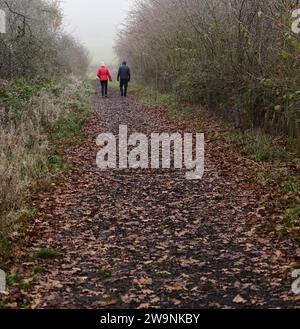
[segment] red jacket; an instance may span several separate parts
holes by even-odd
[[[101,81],[108,81],[108,80],[112,81],[112,80],[109,69],[107,67],[103,66],[99,69],[98,74],[97,74]]]

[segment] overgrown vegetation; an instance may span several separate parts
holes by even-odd
[[[282,209],[289,209],[284,213],[282,226],[286,232],[293,232],[294,237],[299,237],[299,170],[300,166],[296,154],[300,149],[300,79],[300,41],[299,36],[292,31],[292,11],[300,6],[298,1],[280,0],[169,0],[163,1],[149,0],[139,0],[120,33],[115,47],[120,60],[127,59],[137,83],[145,88],[135,88],[142,97],[145,103],[171,109],[177,115],[179,111],[192,116],[201,116],[200,107],[214,111],[219,117],[226,118],[238,131],[226,135],[226,141],[238,146],[240,150],[258,162],[272,164],[270,175],[266,183],[274,186],[278,202],[282,202]],[[290,182],[289,177],[294,177]]]
[[[280,0],[168,0],[164,1],[148,0],[139,0],[131,14],[126,25],[120,33],[116,48],[117,53],[121,59],[127,58],[131,65],[138,83],[149,85],[163,93],[172,93],[178,101],[206,104],[213,110],[221,110],[223,115],[242,129],[257,127],[273,134],[284,134],[300,140],[299,112],[300,92],[299,72],[300,68],[299,56],[300,44],[298,35],[292,33],[292,21],[291,10],[296,6],[296,1]]]
[[[5,11],[6,15],[6,34],[0,34],[0,79],[11,80],[18,78],[29,79],[52,79],[72,73],[82,76],[86,73],[89,63],[89,55],[85,48],[76,40],[72,37],[64,32],[62,27],[63,19],[63,15],[58,1],[40,0],[0,0],[0,9]]]
[[[69,168],[57,151],[57,144],[68,140],[79,132],[85,121],[89,106],[90,86],[82,81],[89,67],[89,55],[86,49],[75,39],[63,31],[62,24],[63,15],[58,1],[38,0],[0,0],[0,9],[6,13],[6,33],[0,34],[0,252],[9,252],[13,245],[12,233],[18,230],[22,224],[22,220],[35,215],[39,210],[32,207],[30,201],[30,190],[36,182],[43,182],[45,191],[52,184],[44,178],[48,176],[50,171],[60,172]]]
[[[300,247],[300,213],[299,209],[300,191],[300,160],[295,151],[295,143],[284,138],[280,137],[275,137],[261,130],[250,129],[243,132],[238,132],[233,125],[229,124],[217,115],[213,116],[199,105],[187,103],[178,103],[172,94],[163,94],[148,87],[135,84],[132,84],[131,89],[144,105],[151,108],[155,107],[166,111],[177,120],[191,120],[195,123],[198,130],[212,136],[234,147],[242,157],[254,160],[255,165],[259,166],[259,170],[247,173],[252,177],[252,183],[255,183],[257,188],[261,184],[270,188],[269,197],[276,200],[277,207],[269,221],[265,223],[265,230],[274,232],[279,239],[288,239]]]
[[[59,257],[60,257],[60,253],[58,251],[51,249],[39,249],[36,253],[36,257],[44,260],[51,259],[55,259]]]
[[[21,210],[28,205],[28,187],[32,185],[33,181],[47,176],[50,170],[56,169],[60,171],[66,169],[66,165],[54,148],[57,143],[69,139],[79,132],[85,121],[89,106],[90,87],[73,76],[56,85],[46,84],[41,87],[36,84],[32,85],[28,82],[22,81],[15,81],[9,86],[1,87],[0,92],[3,96],[0,117],[0,124],[1,128],[0,135],[0,214],[0,245],[3,249],[7,243],[7,234],[17,229],[20,223],[17,219],[21,216],[27,217],[35,214],[36,210]]]

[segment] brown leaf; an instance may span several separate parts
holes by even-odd
[[[247,303],[247,299],[246,301],[242,296],[238,294],[233,300],[234,303],[243,304]]]
[[[139,279],[135,279],[134,278],[133,283],[140,286],[150,285],[154,282],[153,281],[151,278],[147,277],[143,277]]]

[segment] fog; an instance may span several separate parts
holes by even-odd
[[[119,27],[126,18],[128,12],[132,7],[135,1],[136,0],[64,0],[60,2],[64,12],[64,22],[65,30],[69,32],[83,43],[89,50],[91,54],[93,64],[99,64],[102,60],[109,64],[118,62],[113,51],[114,41]]]

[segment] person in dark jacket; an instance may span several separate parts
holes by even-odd
[[[127,97],[128,82],[129,83],[131,79],[131,75],[130,68],[128,67],[126,62],[124,61],[120,67],[118,72],[118,76],[117,80],[120,81],[120,86],[121,96]]]

